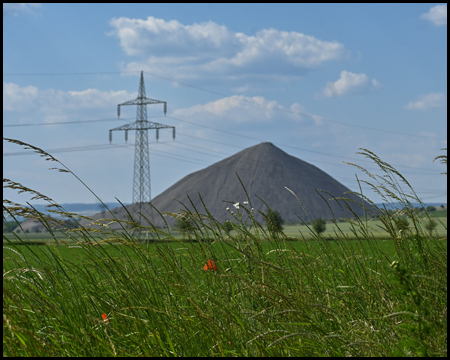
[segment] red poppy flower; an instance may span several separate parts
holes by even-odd
[[[207,269],[211,270],[218,271],[218,269],[216,265],[214,260],[208,260],[207,264],[204,265],[204,270],[209,270]]]
[[[107,318],[107,314],[106,313],[102,314],[103,321],[104,320],[109,322],[109,319]]]

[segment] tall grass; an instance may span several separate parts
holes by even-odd
[[[186,236],[191,240],[176,247],[165,244],[162,239],[175,239],[172,232],[134,223],[117,219],[111,211],[111,220],[100,222],[100,229],[67,226],[67,222],[54,223],[45,215],[27,207],[4,200],[4,214],[28,216],[40,220],[57,242],[55,224],[76,242],[70,249],[74,256],[68,256],[62,245],[50,246],[29,246],[23,233],[13,241],[4,236],[3,269],[3,356],[447,356],[447,242],[426,230],[425,223],[432,215],[418,216],[410,202],[419,200],[404,177],[368,150],[361,153],[370,158],[379,166],[383,176],[376,176],[361,168],[372,181],[357,180],[368,184],[387,202],[401,202],[404,208],[394,213],[378,207],[375,212],[397,247],[394,257],[384,253],[370,231],[371,223],[368,216],[351,220],[354,241],[350,241],[344,232],[337,230],[332,243],[310,229],[316,239],[304,242],[304,250],[299,252],[281,231],[269,231],[255,220],[249,197],[234,210],[233,232],[216,221],[206,207],[190,211],[186,206],[183,214],[157,214],[178,217],[183,215],[191,220]],[[61,214],[76,222],[78,218],[38,192],[7,179],[5,186],[48,201]],[[138,241],[131,231],[142,227],[152,233],[157,245]],[[28,147],[63,167],[58,169],[74,174],[56,159],[42,150],[16,140],[5,140]],[[396,218],[407,215],[411,226],[399,232],[396,227]],[[123,231],[115,231],[110,228],[111,221],[122,223]],[[351,208],[347,198],[334,198],[344,207]]]

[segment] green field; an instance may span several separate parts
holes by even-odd
[[[275,356],[440,355],[445,356],[446,317],[442,313],[446,307],[446,264],[447,242],[430,239],[410,238],[391,240],[318,240],[300,241],[273,240],[260,241],[256,238],[235,238],[231,241],[198,242],[194,241],[149,243],[124,241],[118,236],[113,243],[60,246],[9,243],[3,250],[4,296],[10,300],[4,308],[5,355],[42,356],[193,356],[205,355],[220,356]],[[210,259],[215,261],[218,271],[203,269]],[[101,319],[104,313],[108,321]]]
[[[343,357],[438,356],[447,357],[447,212],[418,213],[397,185],[401,175],[370,152],[365,152],[386,174],[378,178],[377,191],[394,203],[403,202],[405,210],[400,214],[380,208],[376,220],[355,219],[347,222],[328,223],[326,231],[304,225],[286,225],[283,231],[269,221],[269,228],[253,219],[251,226],[244,224],[238,216],[228,227],[209,216],[207,222],[192,212],[187,214],[192,223],[181,233],[150,229],[151,241],[144,241],[130,230],[119,232],[105,227],[100,231],[84,228],[76,230],[69,226],[62,233],[3,235],[3,356],[13,357],[110,356],[193,356],[336,356]],[[12,181],[10,187],[36,193]],[[18,215],[30,209],[13,206]],[[28,215],[43,218],[42,213]]]
[[[62,258],[75,264],[84,261],[84,256],[86,251],[83,247],[75,245],[62,246],[58,247],[54,245],[38,245],[27,248],[27,245],[21,245],[12,243],[7,245],[4,249],[4,260],[3,267],[5,271],[11,270],[8,266],[8,261],[19,262],[21,259],[19,255],[12,251],[8,253],[8,249],[12,249],[31,259],[29,264],[38,265],[39,262],[33,263],[33,253],[37,254],[38,258],[42,258],[44,253],[60,254]],[[318,242],[314,241],[303,241],[299,240],[281,243],[276,246],[272,243],[268,241],[261,243],[261,248],[263,252],[268,253],[272,251],[276,254],[278,250],[284,251],[288,251],[300,254],[304,253],[308,256],[315,256],[325,249],[334,251],[341,246],[338,242],[330,242],[326,245],[322,245]],[[383,259],[385,255],[391,262],[397,260],[395,242],[392,240],[375,240],[371,245],[366,241],[351,240],[345,245],[348,251],[356,251],[366,255]],[[190,243],[189,241],[179,242],[174,241],[172,242],[150,243],[146,245],[140,245],[150,254],[156,254],[159,248],[170,249],[180,255],[185,256],[188,251],[201,252],[202,246],[198,243]],[[102,250],[113,258],[119,258],[125,254],[133,261],[139,263],[139,257],[132,247],[121,244],[109,245],[102,245]],[[239,255],[239,252],[230,247],[225,253],[222,249],[227,247],[227,243],[216,242],[208,245],[212,251],[229,255],[235,257]],[[154,261],[158,261],[158,255],[153,255]],[[441,244],[446,247],[446,241],[442,241]],[[234,242],[231,245],[236,246]],[[221,260],[217,260],[219,264]]]
[[[346,235],[354,238],[351,224],[347,222],[338,222],[336,225],[332,223],[327,223],[327,227],[324,233],[323,233],[325,237],[334,237],[337,233]],[[311,228],[305,225],[285,225],[284,230],[285,236],[302,238],[303,237],[310,239],[314,237]],[[433,216],[436,216],[437,226],[435,230],[437,237],[445,237],[447,233],[447,210],[444,211],[433,213]],[[388,232],[382,229],[382,221],[372,219],[367,222],[367,229],[377,238],[388,238],[389,236]]]
[[[319,234],[307,225],[285,225],[283,232],[272,232],[259,224],[251,229],[238,223],[228,235],[222,229],[203,226],[186,233],[157,231],[151,241],[142,241],[133,234],[112,231],[101,233],[70,231],[54,233],[4,235],[3,263],[4,327],[4,356],[372,356],[446,356],[447,262],[446,217],[434,218],[436,225],[430,234],[424,227],[429,218],[418,216],[415,228],[389,233],[386,218],[364,222],[327,223],[327,231]]]
[[[323,234],[325,237],[330,238],[336,237],[336,234],[347,236],[349,238],[356,238],[354,231],[354,225],[349,222],[339,222],[335,223],[328,221],[325,232]],[[286,236],[290,238],[305,239],[314,239],[314,232],[310,226],[297,224],[283,225],[283,231]],[[439,238],[446,237],[447,231],[447,209],[433,212],[429,215],[436,220],[437,225],[434,231],[434,235]],[[377,219],[371,219],[365,224],[365,228],[377,239],[389,239],[389,233],[383,227],[383,223]],[[26,233],[21,236],[21,240],[35,243],[48,242],[54,242],[53,236],[49,233]],[[185,236],[175,229],[171,231],[171,239],[181,240]],[[63,232],[55,234],[57,238],[64,242],[71,242],[70,238]],[[3,235],[10,240],[14,241],[17,237],[9,232]],[[231,236],[237,233],[232,231]]]

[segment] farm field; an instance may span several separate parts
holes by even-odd
[[[325,232],[323,233],[325,237],[331,237],[335,236],[336,232],[341,232],[346,236],[353,237],[352,225],[346,222],[337,223],[337,225],[327,222]],[[289,237],[302,237],[301,233],[306,238],[313,238],[311,227],[304,225],[284,225],[284,233]],[[382,229],[382,222],[379,220],[371,220],[367,222],[367,227],[370,233],[372,233],[375,238],[384,238],[388,237],[388,233]],[[446,215],[444,216],[436,216],[437,226],[435,230],[439,237],[444,237],[447,233],[447,212],[435,215]]]
[[[3,250],[4,295],[16,301],[6,308],[8,346],[3,351],[30,356],[37,354],[79,356],[130,356],[134,355],[183,356],[206,354],[225,356],[278,355],[349,355],[381,353],[403,355],[427,355],[446,346],[443,337],[436,334],[446,329],[446,316],[440,312],[446,307],[446,288],[441,289],[439,284],[446,284],[446,271],[441,271],[447,252],[447,241],[434,239],[360,240],[260,241],[250,238],[243,241],[236,237],[232,241],[149,243],[122,241],[118,237],[113,244],[63,246],[43,245],[31,246],[9,243]],[[434,344],[419,338],[424,327],[434,336]],[[442,279],[437,283],[422,282],[420,274]],[[415,310],[434,320],[417,322]],[[357,340],[378,346],[348,347]],[[424,303],[415,304],[414,297],[421,296]],[[411,279],[408,286],[403,281],[405,274]],[[185,341],[185,333],[191,333],[190,342]],[[425,294],[432,291],[436,298],[430,298]],[[27,346],[34,343],[48,346]],[[422,268],[424,260],[428,270]],[[25,320],[27,327],[20,325]],[[15,290],[18,284],[20,293]]]
[[[64,232],[55,235],[26,233],[3,235],[3,356],[90,356],[196,356],[335,356],[344,357],[380,356],[447,356],[447,212],[420,213],[405,204],[407,218],[380,208],[377,220],[329,223],[325,232],[302,225],[286,225],[283,232],[271,222],[269,228],[254,221],[251,228],[237,217],[233,223],[206,222],[195,214],[189,212],[183,233],[158,230],[152,241],[143,241],[131,230],[115,231],[105,226],[98,230],[85,228],[76,230],[69,224]],[[382,183],[378,188],[396,201],[406,198],[402,194],[396,195]]]
[[[326,225],[326,229],[323,234],[325,237],[330,238],[336,237],[336,233],[343,235],[349,238],[355,238],[355,236],[352,224],[345,222],[339,222],[335,224],[329,222]],[[290,238],[304,239],[310,239],[314,238],[313,229],[309,226],[298,224],[283,225],[283,231],[286,236]],[[437,225],[434,231],[436,237],[441,238],[447,236],[447,210],[442,210],[431,213],[432,218],[436,220]],[[367,228],[369,232],[373,234],[374,238],[381,239],[389,239],[389,234],[383,229],[383,225],[380,220],[372,219],[367,222]],[[55,242],[50,233],[28,233],[21,236],[22,240],[34,243],[47,242]],[[172,239],[181,240],[185,236],[175,229],[170,232]],[[71,239],[63,233],[56,233],[56,237],[63,242],[72,243]],[[14,241],[17,238],[12,234],[8,233],[3,235],[10,240]],[[231,230],[231,236],[237,233]]]
[[[15,263],[21,260],[20,256],[12,251],[8,252],[8,249],[19,251],[22,255],[31,257],[30,264],[34,263],[33,257],[44,258],[50,253],[55,254],[75,264],[85,261],[84,255],[86,251],[83,247],[75,245],[65,245],[57,247],[54,245],[40,245],[34,246],[24,249],[27,245],[7,244],[4,249],[4,260],[10,258]],[[281,251],[287,251],[308,256],[315,256],[319,254],[323,251],[336,251],[342,246],[337,242],[330,242],[326,245],[316,241],[305,241],[299,240],[286,242],[276,245],[267,241],[261,243],[262,251],[266,253]],[[371,244],[367,241],[349,240],[345,246],[346,251],[355,251],[359,253],[378,258],[381,260],[387,256],[390,261],[396,260],[396,254],[395,241],[387,239],[373,240]],[[201,252],[202,247],[199,243],[177,242],[170,242],[166,243],[150,243],[142,245],[145,250],[153,257],[155,261],[158,261],[158,256],[154,255],[160,248],[169,249],[177,254],[184,256],[190,251]],[[140,259],[136,253],[134,248],[121,244],[116,244],[112,245],[104,244],[101,249],[113,258],[121,259],[119,258],[126,256],[138,264]],[[227,242],[222,243],[216,242],[208,245],[216,255],[216,262],[220,263],[220,257],[225,255],[235,257],[239,255],[239,252],[230,247],[227,250]],[[9,261],[4,261],[3,266],[5,271],[11,270]],[[435,241],[438,243],[446,248],[447,241]],[[238,244],[232,242],[233,247]],[[38,260],[34,265],[39,264]]]

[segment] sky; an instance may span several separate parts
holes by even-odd
[[[399,170],[425,203],[447,203],[446,166],[432,159],[446,153],[447,137],[447,4],[84,4],[53,4],[3,3],[3,136],[25,142],[49,152],[77,175],[87,186],[70,174],[48,169],[59,166],[16,144],[3,141],[3,177],[44,194],[58,203],[98,203],[94,193],[104,202],[132,202],[134,155],[134,134],[130,131],[127,143],[123,132],[115,130],[111,144],[108,130],[136,121],[136,106],[124,106],[117,118],[117,105],[136,98],[139,86],[139,75],[143,70],[147,97],[168,102],[167,117],[161,104],[147,105],[148,121],[176,127],[176,141],[169,130],[161,130],[157,142],[154,130],[149,130],[151,193],[153,198],[187,175],[262,142],[270,142],[289,154],[317,166],[353,191],[359,191],[357,179],[371,180],[362,172],[344,161],[361,165],[373,174],[382,174],[374,163],[356,152],[361,148],[368,149]],[[42,204],[42,200],[30,200],[30,196],[7,188],[3,196],[12,202]],[[383,200],[367,186],[362,185],[363,193],[376,203]]]

